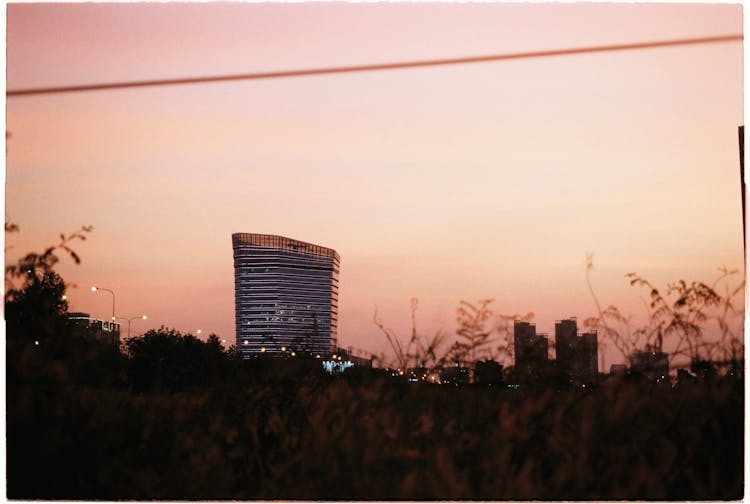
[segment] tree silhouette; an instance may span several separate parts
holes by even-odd
[[[193,387],[206,386],[221,380],[224,375],[224,370],[231,358],[230,354],[224,349],[218,336],[212,333],[205,342],[191,334],[163,327],[147,331],[144,335],[127,340],[124,345],[128,356],[129,376],[134,390],[140,392],[158,390],[178,391]]]
[[[64,296],[66,287],[61,277],[52,270],[39,275],[33,275],[26,280],[23,288],[6,293],[5,310],[8,338],[24,338],[28,340],[46,340],[55,336],[65,325],[65,315],[68,309],[68,303]]]
[[[35,341],[52,338],[55,334],[65,329],[65,315],[69,309],[65,294],[67,284],[53,269],[59,261],[57,250],[64,250],[79,265],[80,258],[70,245],[71,241],[87,239],[85,235],[94,229],[90,226],[83,226],[70,235],[60,234],[60,243],[47,247],[42,253],[32,252],[28,253],[13,263],[5,266],[5,310],[8,338],[24,338],[28,341]],[[21,230],[17,224],[5,222],[6,235]]]
[[[58,251],[63,250],[79,265],[81,261],[79,256],[71,247],[70,243],[76,240],[86,241],[86,234],[93,231],[93,226],[83,226],[69,235],[60,234],[60,242],[47,248],[41,253],[31,252],[20,258],[13,264],[5,265],[5,278],[6,300],[12,300],[15,295],[31,283],[38,276],[42,276],[53,271],[54,266],[59,262]],[[5,229],[6,235],[21,230],[17,224],[5,222]],[[16,280],[21,280],[18,286]]]
[[[696,362],[714,360],[720,355],[734,363],[735,367],[743,351],[741,339],[731,327],[729,318],[733,316],[741,317],[745,313],[735,307],[733,299],[744,290],[745,281],[733,288],[728,283],[729,278],[738,272],[723,266],[719,268],[721,275],[712,285],[696,281],[689,283],[682,279],[668,283],[665,295],[649,281],[636,273],[629,273],[625,275],[631,285],[647,289],[649,299],[644,301],[648,315],[646,324],[631,331],[632,316],[626,316],[616,307],[611,305],[603,310],[591,284],[590,273],[593,269],[592,255],[588,254],[586,265],[586,276],[589,289],[597,309],[598,317],[587,318],[583,326],[597,330],[603,335],[628,359],[635,353],[646,351],[661,352],[665,349],[665,338],[670,338],[674,343],[674,347],[670,352],[670,358],[687,357],[690,362]],[[705,339],[705,328],[712,321],[718,325],[720,332],[720,341],[710,342]],[[720,295],[716,290],[721,282],[725,283],[725,296]]]
[[[493,301],[492,299],[484,299],[478,301],[476,305],[463,300],[460,303],[457,312],[457,334],[461,339],[471,363],[477,362],[477,352],[485,351],[487,346],[496,340],[489,338],[496,327],[488,327],[487,324],[493,320],[493,313],[489,306]]]
[[[438,330],[430,337],[426,337],[418,333],[416,323],[416,313],[418,306],[418,298],[412,298],[410,303],[412,328],[408,342],[404,344],[392,329],[386,327],[378,315],[376,306],[372,320],[386,337],[395,355],[395,361],[391,367],[396,367],[403,370],[410,368],[422,367],[431,369],[442,364],[445,358],[438,357],[439,350],[446,341],[446,335],[442,330]],[[385,363],[385,357],[381,356],[378,360]]]

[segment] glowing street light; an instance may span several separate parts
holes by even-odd
[[[127,338],[130,339],[130,335],[131,321],[136,320],[147,320],[148,316],[144,314],[144,315],[129,318],[125,317],[116,317],[123,320],[127,320],[128,324],[128,331]]]
[[[112,321],[116,320],[115,313],[115,294],[112,290],[100,287],[94,286],[91,287],[92,292],[103,291],[109,292],[112,296]]]

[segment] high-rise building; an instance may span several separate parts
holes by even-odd
[[[598,372],[598,355],[597,332],[592,332],[577,336],[577,323],[575,317],[564,320],[556,321],[555,328],[556,361],[560,369],[572,379],[586,381],[592,379]]]
[[[596,331],[587,333],[583,333],[578,342],[578,372],[580,377],[587,379],[594,377],[598,374],[598,336]]]
[[[315,354],[329,354],[337,345],[338,281],[340,258],[336,250],[276,235],[235,233],[232,237],[234,256],[235,278],[236,346],[244,358],[259,352],[305,352]]]
[[[559,366],[568,372],[573,366],[573,362],[575,358],[575,349],[577,337],[577,322],[574,317],[569,319],[555,321],[555,344],[556,360]]]
[[[518,321],[514,321],[514,351],[515,365],[517,368],[524,367],[537,367],[546,364],[548,360],[548,339],[545,334],[541,334],[537,335],[535,325],[527,322]]]

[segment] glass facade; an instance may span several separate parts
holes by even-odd
[[[244,358],[259,352],[273,352],[292,351],[325,354],[330,353],[337,343],[338,281],[340,258],[335,250],[275,235],[236,233],[231,236],[234,254],[235,283],[236,345]]]

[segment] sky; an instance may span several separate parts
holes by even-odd
[[[498,314],[534,313],[538,331],[553,334],[555,319],[594,316],[595,307],[584,277],[586,253],[594,253],[592,284],[601,302],[635,315],[643,314],[642,291],[630,286],[623,275],[635,271],[661,286],[678,278],[712,282],[720,265],[742,269],[742,230],[737,128],[743,122],[742,43],[729,43],[364,73],[7,98],[6,220],[19,224],[21,233],[6,236],[6,262],[29,250],[40,250],[82,225],[95,226],[87,241],[74,244],[83,264],[64,260],[58,270],[78,287],[69,290],[70,309],[108,318],[112,297],[89,289],[95,284],[115,291],[117,316],[149,315],[147,321],[133,321],[133,333],[162,325],[234,340],[233,232],[277,234],[333,248],[341,254],[339,344],[374,352],[388,351],[387,341],[372,322],[375,307],[386,325],[405,338],[410,330],[410,298],[418,297],[417,326],[427,336],[441,329],[454,334],[458,302],[491,298]],[[468,56],[742,33],[742,6],[737,4],[496,4],[327,3],[251,4],[234,3],[84,4],[9,4],[7,12],[7,89],[241,73]],[[623,358],[605,348],[604,367]]]

